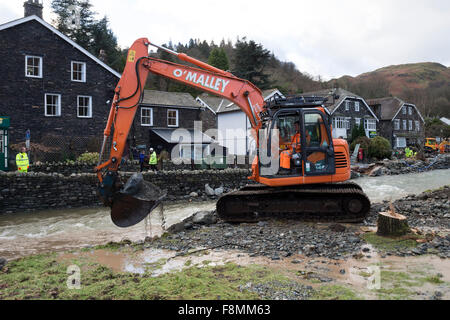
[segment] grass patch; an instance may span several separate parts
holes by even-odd
[[[58,263],[56,254],[45,254],[26,257],[7,263],[7,270],[0,271],[0,300],[9,299],[170,299],[256,299],[260,298],[256,293],[239,289],[247,283],[260,284],[276,281],[283,283],[291,281],[286,277],[276,273],[272,270],[263,266],[253,265],[245,267],[230,263],[219,266],[190,267],[181,271],[164,274],[157,277],[151,277],[151,272],[148,271],[142,275],[122,272],[116,272],[102,265],[83,259],[68,259]],[[67,267],[72,264],[77,264],[81,270],[81,289],[68,289],[66,283],[68,278]]]
[[[312,297],[313,300],[360,300],[361,298],[355,292],[350,289],[340,285],[324,285],[315,289],[315,291]]]
[[[437,275],[432,275],[428,276],[422,279],[425,281],[433,284],[440,284],[444,283],[444,281],[440,279],[441,278]]]
[[[373,232],[369,232],[371,233],[366,233],[360,236],[367,242],[375,247],[375,248],[387,251],[390,251],[398,249],[409,249],[417,247],[418,244],[416,240],[423,237],[413,234],[409,234],[404,236],[392,238],[390,237],[385,237],[379,236]]]

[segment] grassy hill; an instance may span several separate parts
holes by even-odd
[[[428,62],[410,64],[394,65],[385,67],[353,77],[347,76],[332,80],[328,82],[329,86],[339,86],[361,95],[366,98],[377,98],[390,95],[399,97],[409,102],[415,103],[426,116],[450,116],[450,68],[438,63]]]

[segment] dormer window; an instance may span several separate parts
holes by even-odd
[[[359,101],[355,101],[355,112],[359,112]]]
[[[86,82],[86,63],[82,62],[71,61],[71,80],[73,81],[82,82]]]
[[[25,56],[25,76],[27,77],[42,78],[42,57],[36,56],[27,56],[29,55]]]

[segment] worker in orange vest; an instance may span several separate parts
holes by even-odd
[[[300,128],[299,121],[296,121],[294,125],[295,127],[295,134],[292,136],[290,145],[289,149],[285,150],[280,153],[280,167],[284,168],[285,169],[290,169],[291,167],[291,159],[293,152],[297,153],[301,151],[301,143]],[[308,145],[310,142],[311,138],[307,130],[306,133],[306,138]]]

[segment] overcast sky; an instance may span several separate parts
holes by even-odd
[[[430,61],[450,66],[450,0],[324,0],[290,1],[286,0],[270,1],[229,0],[223,1],[189,0],[152,1],[146,0],[90,0],[99,18],[106,15],[121,47],[129,47],[136,38],[145,37],[157,44],[167,43],[170,39],[173,43],[187,43],[191,37],[218,43],[223,39],[235,41],[238,37],[252,39],[271,51],[282,61],[292,61],[300,71],[328,79],[345,75],[353,76],[389,65]],[[23,0],[0,0],[0,24],[23,17]],[[53,18],[50,6],[52,0],[44,0],[44,19],[51,23]]]

